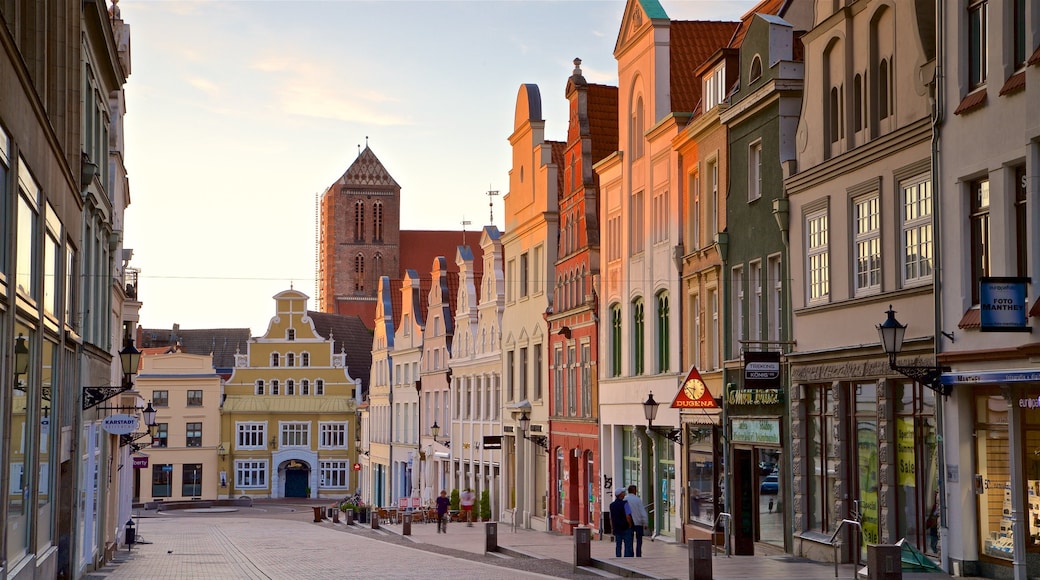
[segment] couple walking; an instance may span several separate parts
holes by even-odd
[[[637,494],[637,489],[636,485],[630,485],[627,490],[623,488],[619,488],[614,491],[615,499],[609,506],[612,531],[615,539],[616,557],[622,557],[622,546],[624,546],[624,557],[642,557],[642,544],[644,529],[648,524],[648,513],[641,499]],[[633,551],[633,541],[636,545]]]

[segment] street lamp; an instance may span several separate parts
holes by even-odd
[[[141,353],[134,345],[132,340],[128,340],[127,344],[119,353],[121,365],[124,375],[125,384],[129,386],[133,376],[136,375],[139,368]],[[153,411],[153,419],[154,417],[154,409]]]
[[[548,451],[548,446],[547,437],[542,435],[528,436],[527,434],[531,421],[525,410],[523,411],[518,421],[522,437],[531,441],[537,445]]]
[[[433,424],[430,428],[431,434],[434,441],[437,442],[440,431],[440,427],[436,421]]]
[[[937,364],[931,365],[899,365],[897,361],[898,356],[901,351],[907,327],[895,319],[895,312],[890,304],[890,308],[886,311],[887,317],[884,322],[876,326],[884,351],[888,355],[890,368],[944,396],[950,396],[952,389],[952,385],[942,385],[941,380],[942,373],[951,371],[951,368]]]
[[[25,375],[27,373],[29,362],[29,351],[27,345],[27,340],[23,334],[19,333],[15,341],[15,347],[14,349],[15,355],[14,374],[18,377]]]
[[[657,416],[658,408],[660,404],[654,399],[651,391],[648,396],[647,400],[643,403],[644,409],[644,413],[648,423],[648,431],[657,433],[674,443],[680,443],[681,441],[679,429],[658,430],[654,428],[653,423]]]

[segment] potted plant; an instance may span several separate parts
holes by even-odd
[[[491,521],[490,495],[488,490],[482,490],[479,502],[479,513],[481,521]]]
[[[354,519],[360,523],[368,523],[368,506],[356,496],[352,496],[345,499],[339,506],[340,510],[345,512],[349,511],[353,512]]]

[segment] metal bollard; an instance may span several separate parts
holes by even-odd
[[[339,515],[339,511],[341,511],[337,508],[332,508],[331,510],[333,523],[338,523],[340,522]]]
[[[574,567],[588,566],[592,566],[591,547],[591,528],[585,527],[578,527],[574,529]]]
[[[688,541],[689,567],[689,580],[710,580],[713,578],[712,565],[712,540],[708,539],[692,539]]]
[[[498,552],[497,533],[497,522],[486,522],[485,535],[485,553],[494,552]]]
[[[323,508],[319,506],[313,506],[314,518],[314,522],[321,522],[323,518]]]
[[[405,513],[402,518],[402,536],[411,536],[412,518],[412,513]]]
[[[902,559],[901,548],[896,545],[884,545],[868,544],[867,564],[868,568],[868,580],[902,580]]]
[[[379,516],[378,511],[374,510],[370,510],[370,515],[371,529],[375,530],[379,529]]]

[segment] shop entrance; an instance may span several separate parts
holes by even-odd
[[[734,494],[732,506],[734,533],[734,552],[738,555],[754,555],[754,542],[761,542],[784,548],[783,490],[781,473],[780,452],[777,448],[734,448],[733,453],[733,486]]]

